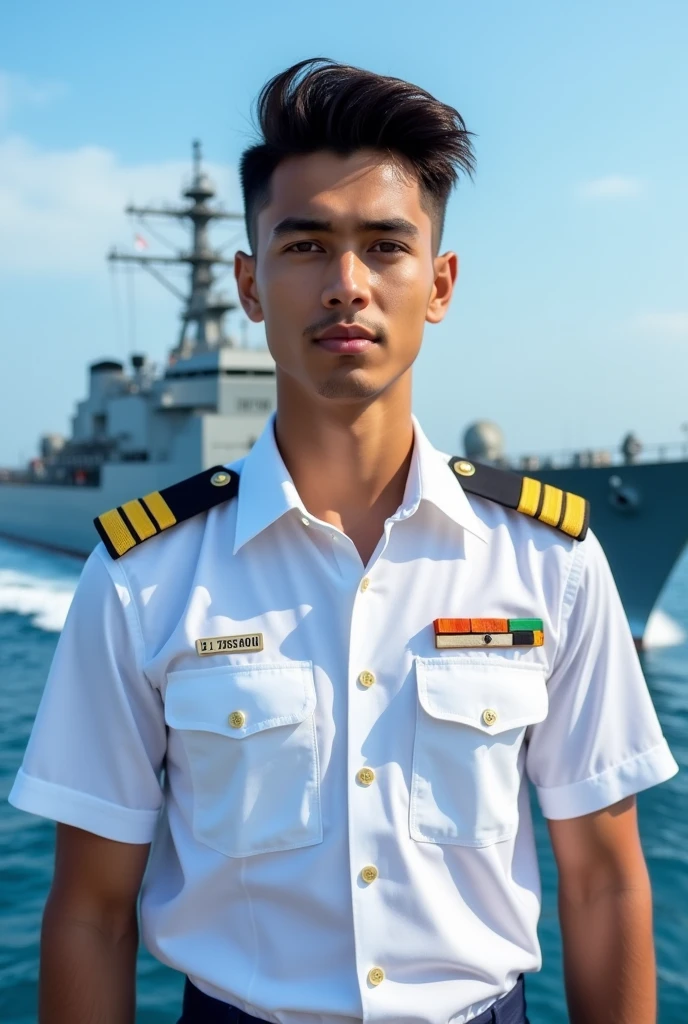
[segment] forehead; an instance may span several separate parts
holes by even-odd
[[[258,216],[259,235],[267,239],[275,225],[285,217],[309,215],[326,215],[336,229],[338,220],[343,228],[347,219],[372,220],[403,216],[424,232],[430,233],[430,217],[421,204],[421,194],[418,180],[410,169],[380,153],[362,150],[348,156],[324,152],[289,158],[277,167],[271,179],[269,202]]]

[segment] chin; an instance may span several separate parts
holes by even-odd
[[[364,374],[354,372],[345,376],[335,375],[317,383],[316,390],[318,395],[329,400],[336,400],[348,402],[357,402],[369,400],[375,397],[385,390],[385,386]]]

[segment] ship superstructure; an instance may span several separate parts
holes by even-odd
[[[41,439],[39,455],[22,471],[3,471],[0,475],[0,534],[80,554],[90,551],[98,540],[91,521],[99,512],[136,496],[168,485],[211,465],[233,461],[248,452],[275,406],[275,366],[269,351],[239,346],[225,330],[224,319],[237,306],[215,287],[214,268],[232,265],[210,243],[209,228],[215,221],[243,219],[241,214],[224,211],[213,203],[215,188],[202,167],[200,144],[195,142],[192,179],[181,195],[188,201],[172,208],[128,207],[127,213],[142,216],[171,217],[191,225],[191,244],[187,250],[168,255],[110,252],[110,261],[135,263],[150,270],[183,300],[179,337],[162,372],[150,364],[144,354],[132,354],[130,366],[109,358],[90,365],[87,397],[77,404],[69,438],[48,434]],[[189,290],[185,296],[162,277],[158,269],[173,265],[189,267]]]

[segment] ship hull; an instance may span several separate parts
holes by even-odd
[[[587,498],[591,505],[590,526],[600,541],[611,567],[636,643],[641,643],[649,617],[666,582],[688,540],[688,461],[643,463],[612,467],[556,469],[528,472],[528,475]]]
[[[109,506],[101,488],[68,487],[2,483],[0,487],[0,535],[6,538],[69,554],[86,557],[98,541],[92,519]]]
[[[101,486],[87,486],[0,482],[0,535],[10,539],[86,558],[100,540],[93,524],[93,519],[106,510],[122,504],[137,494],[146,494],[170,485],[199,471],[198,467],[191,464],[167,463],[145,463],[103,467]]]
[[[541,470],[529,475],[586,497],[592,503],[590,524],[606,552],[636,642],[641,644],[650,614],[688,539],[688,461],[621,466],[617,467]],[[163,487],[197,471],[192,467],[161,465],[157,468],[144,464],[139,467],[127,467],[126,473],[104,473],[104,487],[87,487],[0,483],[0,534],[14,540],[86,557],[98,541],[92,520],[103,511],[130,499],[132,495]]]

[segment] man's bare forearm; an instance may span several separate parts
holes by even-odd
[[[89,919],[87,915],[77,915],[49,897],[44,915],[41,939],[41,962],[39,988],[39,1024],[124,1024],[135,1024],[135,972],[138,941],[138,929],[135,914],[124,926],[114,927],[109,923]]]
[[[656,977],[652,922],[652,899],[649,881],[640,880],[638,885],[624,886],[611,885],[583,896],[559,891],[559,910],[564,949],[564,971],[571,1024],[656,1024]]]

